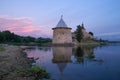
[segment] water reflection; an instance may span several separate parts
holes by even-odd
[[[67,63],[81,63],[82,64],[86,61],[90,61],[103,62],[103,60],[102,59],[98,59],[95,57],[94,50],[96,47],[94,46],[81,46],[77,47],[53,47],[53,57],[52,62],[58,64],[58,66],[61,70],[62,66],[62,64],[64,68],[66,64],[67,66]],[[72,60],[71,57],[74,56],[74,57]]]
[[[53,47],[53,57],[52,62],[58,65],[58,67],[61,73],[63,73],[64,70],[67,65],[67,63],[71,62],[72,51],[72,47]]]
[[[89,46],[81,46],[77,47],[73,47],[75,48],[71,47],[53,47],[53,57],[52,61],[55,65],[56,63],[58,67],[60,72],[63,73],[63,72],[66,67],[68,63],[79,63],[83,64],[85,61],[85,59],[92,61],[97,61],[99,60],[95,59],[94,50],[95,47]],[[71,60],[72,56],[74,56],[73,60],[72,58]]]
[[[53,47],[53,61],[52,59],[53,63],[62,63],[63,62],[64,63],[71,62],[72,51],[72,47]]]
[[[34,57],[35,60],[36,58],[36,64],[40,66],[40,67],[44,67],[51,75],[51,80],[86,80],[120,80],[119,73],[120,75],[120,66],[119,62],[120,56],[119,51],[120,53],[120,46],[105,46],[100,48],[100,47],[97,48],[93,46],[80,46],[78,47],[52,47],[46,48],[48,47],[37,47],[34,49],[27,50],[27,53],[29,57]]]
[[[76,62],[79,63],[84,63],[84,59],[86,58],[90,59],[94,59],[95,57],[94,52],[94,48],[96,47],[88,46],[80,46],[76,48],[73,48],[73,52],[76,53],[74,55],[76,59]]]
[[[75,51],[74,57],[75,56],[77,64],[78,63],[83,63],[84,61],[84,53],[81,47],[77,47]],[[73,48],[73,50],[74,50],[74,49]]]
[[[38,47],[39,50],[42,50],[46,52],[49,51],[51,51],[51,48],[49,47]]]
[[[82,63],[82,64],[86,61],[91,61],[101,63],[103,63],[103,60],[101,59],[97,59],[94,53],[94,51],[96,47],[97,46],[80,46],[76,48],[73,48],[73,50],[75,58],[75,62],[78,63]]]

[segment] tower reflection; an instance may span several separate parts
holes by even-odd
[[[94,49],[96,46],[81,46],[77,47],[73,47],[75,48],[71,47],[53,47],[53,57],[52,62],[56,64],[57,64],[58,67],[61,73],[63,73],[63,72],[66,67],[68,63],[85,63],[85,61],[90,61],[103,62],[101,59],[97,59],[95,58]]]
[[[67,63],[71,62],[72,51],[72,47],[53,47],[53,57],[52,62],[58,65],[58,67],[61,73],[63,73],[64,70],[67,65]]]

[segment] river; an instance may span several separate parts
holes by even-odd
[[[37,46],[32,49],[26,49],[26,51],[28,55],[28,57],[32,57],[37,61],[33,64],[35,64],[46,69],[50,74],[51,75],[51,79],[49,80],[120,80],[120,45],[110,45],[108,46],[101,46],[97,47],[91,46],[86,46],[88,47],[83,46],[75,48],[71,47],[39,47]]]

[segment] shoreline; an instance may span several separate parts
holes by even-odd
[[[29,58],[28,58],[26,53],[22,51],[24,50],[18,46],[5,46],[4,49],[5,49],[4,51],[0,51],[0,80],[33,80],[36,78],[34,77],[29,76],[28,77],[29,73],[28,74],[20,75],[22,74],[17,71],[20,69],[25,69],[25,70],[31,67],[32,65],[32,63]]]

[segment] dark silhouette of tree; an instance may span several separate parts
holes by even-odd
[[[76,55],[78,57],[83,57],[84,53],[81,47],[77,47],[76,52],[75,56]]]
[[[78,42],[82,42],[81,41],[83,37],[82,28],[83,30],[82,26],[78,25],[76,30],[75,33],[76,38]]]
[[[6,30],[8,31],[3,31],[1,32],[0,30],[0,42],[3,43],[10,42],[23,43],[28,43],[32,42],[43,43],[51,42],[52,40],[49,38],[43,38],[41,37],[36,39],[36,38],[30,36],[24,37],[26,36],[20,36],[10,32],[11,31]]]
[[[44,43],[51,42],[53,41],[49,38],[44,38],[40,37],[36,39],[36,42],[39,43]]]
[[[90,35],[94,36],[93,32],[89,32]]]
[[[81,47],[77,47],[75,55],[76,59],[76,62],[81,63],[82,62],[83,64],[84,60],[84,56],[83,58],[84,54],[84,53]]]

